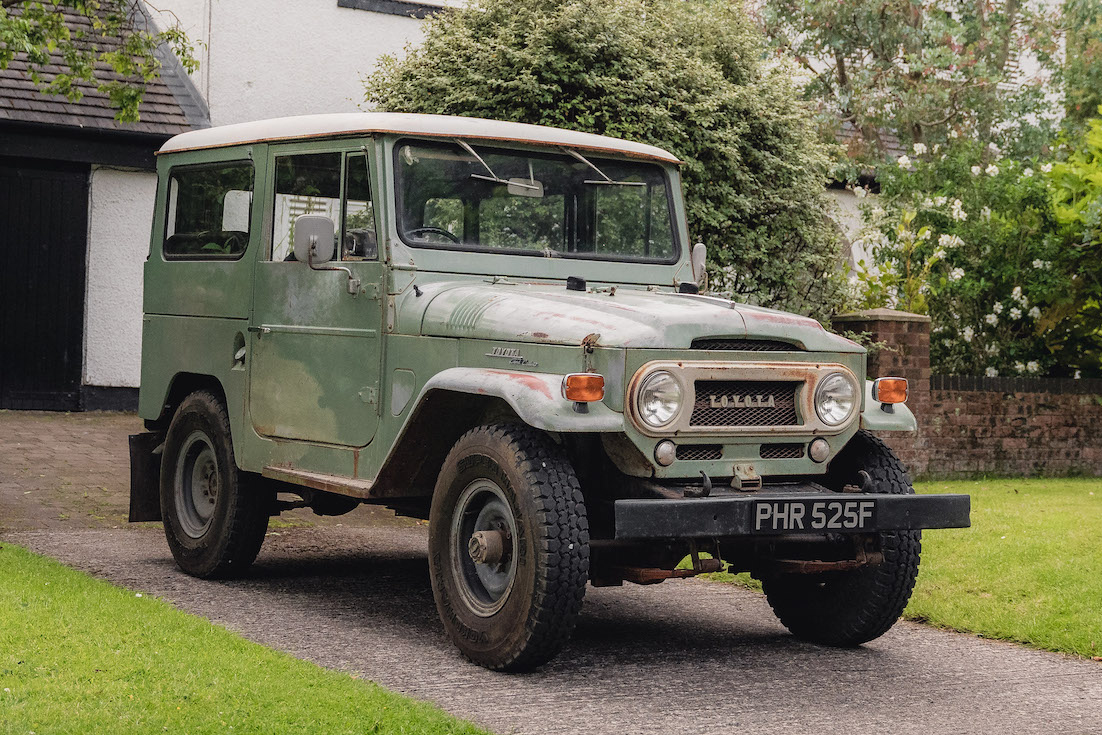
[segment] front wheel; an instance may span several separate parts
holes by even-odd
[[[177,409],[167,432],[161,464],[160,497],[164,530],[173,557],[183,571],[200,578],[227,577],[241,572],[253,562],[262,544],[267,527],[272,494],[252,485],[249,476],[237,468],[234,457],[228,416],[222,402],[212,393],[200,391],[188,396]]]
[[[763,576],[761,581],[768,601],[781,622],[798,638],[817,643],[835,646],[855,646],[877,638],[893,626],[905,609],[918,574],[921,545],[921,531],[893,531],[878,533],[883,561],[876,565],[845,571],[810,574],[772,574]],[[914,489],[902,463],[880,439],[864,431],[859,431],[831,464],[825,483],[839,492],[846,485],[862,485],[860,473],[863,469],[871,477],[873,493],[914,494]]]
[[[431,582],[440,618],[454,643],[471,661],[491,669],[513,671],[529,670],[551,659],[568,640],[580,610],[588,577],[589,533],[584,503],[575,472],[559,448],[544,434],[521,425],[488,425],[473,429],[459,439],[444,462],[435,489],[430,514],[429,544]]]

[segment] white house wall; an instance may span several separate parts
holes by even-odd
[[[109,168],[93,168],[90,181],[89,224],[85,321],[85,339],[84,384],[108,387],[138,387],[140,376],[143,266],[148,252],[157,176],[153,173]]]
[[[200,67],[192,79],[210,108],[212,124],[220,125],[287,115],[356,111],[364,96],[363,78],[372,72],[380,55],[402,53],[407,43],[417,43],[422,37],[421,22],[409,17],[338,7],[336,0],[297,0],[280,4],[265,0],[172,0],[156,6],[171,10],[195,45]],[[162,27],[173,20],[169,14],[153,12],[155,22]]]

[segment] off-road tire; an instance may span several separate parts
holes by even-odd
[[[816,643],[833,646],[856,646],[879,637],[889,630],[900,617],[911,595],[919,569],[921,538],[921,531],[893,531],[878,533],[883,560],[881,564],[847,571],[816,574],[781,574],[763,575],[762,584],[769,603],[780,621],[798,638]],[[832,462],[825,482],[831,489],[840,490],[846,485],[862,486],[858,471],[865,470],[872,479],[872,493],[913,494],[914,490],[904,465],[880,439],[864,431],[859,431]]]
[[[468,431],[454,445],[440,470],[430,510],[429,551],[431,581],[439,615],[449,636],[468,659],[491,670],[528,671],[552,659],[568,641],[581,608],[589,571],[589,532],[585,504],[574,469],[559,447],[546,435],[521,424],[484,425]],[[462,572],[456,571],[457,561],[453,533],[453,517],[463,492],[486,477],[502,490],[517,529],[516,565],[510,589],[503,595],[500,609],[488,616],[475,613],[460,589]]]
[[[165,439],[160,476],[160,500],[164,530],[171,551],[178,566],[188,574],[202,578],[224,578],[239,575],[253,563],[263,543],[273,499],[270,491],[237,467],[234,456],[228,415],[222,401],[209,391],[198,391],[185,398],[174,414]],[[217,491],[208,526],[197,538],[184,530],[189,521],[183,517],[187,511],[179,505],[176,486],[178,466],[183,459],[181,453],[192,436],[208,443],[214,457]]]

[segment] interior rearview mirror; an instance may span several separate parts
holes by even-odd
[[[535,198],[542,198],[544,195],[544,188],[542,182],[533,179],[521,178],[510,178],[508,181],[507,191],[510,195]]]
[[[698,285],[702,287],[704,286],[706,275],[706,244],[697,242],[693,247],[691,253],[691,262],[694,278]]]
[[[335,226],[333,221],[325,215],[301,215],[295,221],[293,235],[295,258],[299,261],[314,266],[330,262],[334,258],[335,242]]]

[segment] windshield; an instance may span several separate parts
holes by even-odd
[[[668,181],[662,169],[654,164],[598,158],[564,150],[562,154],[533,153],[475,146],[459,141],[451,143],[402,143],[395,150],[398,226],[403,241],[414,246],[515,253],[533,255],[669,263],[677,259]]]

